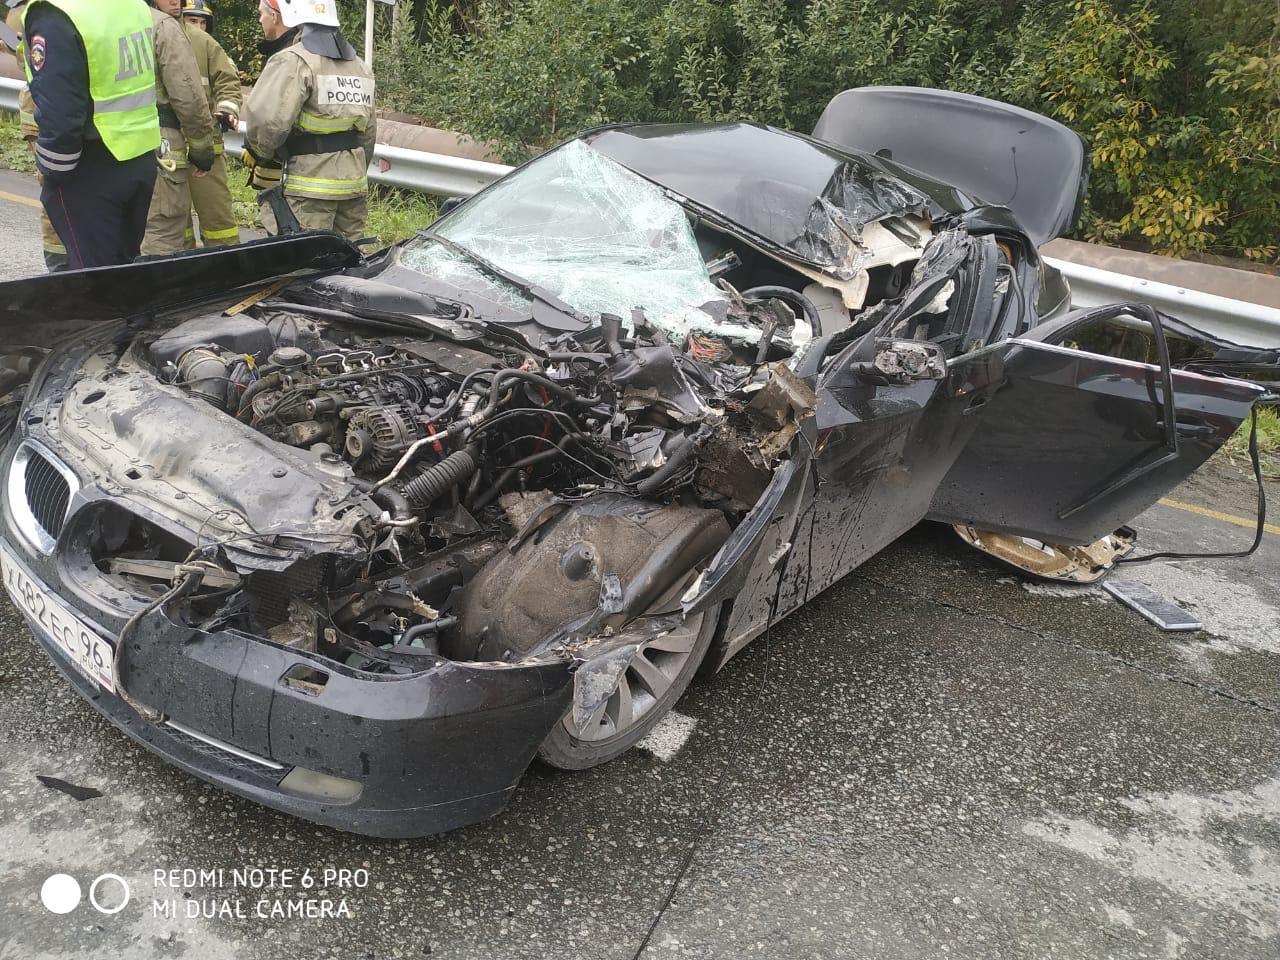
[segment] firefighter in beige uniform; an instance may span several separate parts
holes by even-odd
[[[161,169],[157,177],[142,250],[143,255],[171,254],[184,250],[186,229],[191,207],[190,181],[193,166],[200,177],[213,167],[216,132],[192,47],[179,20],[180,0],[153,0],[154,48],[157,83],[157,102],[162,136],[170,150],[161,160]]]
[[[283,171],[283,186],[288,205],[304,229],[331,230],[353,240],[364,236],[367,223],[367,169],[372,160],[376,134],[373,74],[339,31],[334,0],[260,0],[261,19],[268,43],[286,41],[290,30],[298,29],[295,41],[272,55],[244,105],[247,159],[252,168],[252,183],[261,189],[271,187]],[[269,232],[275,232],[274,217],[264,207],[263,218]]]
[[[222,131],[236,130],[241,98],[241,86],[236,66],[212,35],[213,8],[207,0],[182,0],[183,26],[193,50],[211,112]],[[239,242],[240,237],[227,178],[227,170],[222,139],[219,135],[214,142],[215,161],[207,176],[190,179],[191,198],[199,221],[200,236],[204,246],[233,245]],[[192,219],[188,216],[184,244],[189,248],[195,247],[195,234]]]
[[[63,269],[67,266],[67,252],[45,211],[41,209],[40,215],[43,255],[46,266],[51,272]],[[6,25],[12,37],[0,39],[0,50],[9,49],[22,65],[24,56],[19,43],[9,43],[14,38],[20,41],[23,28],[22,8],[27,0],[8,0],[7,5],[9,9]],[[20,134],[34,153],[34,143],[39,137],[39,130],[35,123],[35,106],[29,90],[24,87],[19,94]]]

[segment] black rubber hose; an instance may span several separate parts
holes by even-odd
[[[470,448],[465,448],[451,454],[429,468],[418,476],[404,484],[404,493],[410,504],[420,509],[426,508],[447,491],[468,479],[479,467],[476,456]]]
[[[566,435],[553,447],[525,457],[511,464],[491,487],[477,499],[472,501],[470,508],[471,512],[478,512],[491,503],[499,496],[506,485],[520,470],[565,454],[565,447],[571,442],[578,442],[574,435]]]
[[[398,520],[410,519],[413,515],[414,511],[408,499],[398,491],[389,486],[375,489],[375,484],[371,481],[356,478],[352,480],[353,485],[362,491],[368,493],[373,501],[388,511],[393,519]]]
[[[456,617],[445,616],[432,621],[412,626],[402,634],[399,640],[391,649],[396,652],[417,655],[439,655],[439,633],[457,623]],[[422,646],[414,648],[411,644],[414,639],[422,639]]]
[[[763,285],[742,291],[741,296],[745,299],[779,299],[794,306],[799,306],[810,324],[813,338],[822,334],[821,317],[815,304],[804,294],[787,287],[772,285]]]
[[[385,608],[408,613],[419,613],[420,602],[409,596],[378,589],[374,589],[360,595],[333,613],[333,621],[339,625],[344,626],[353,622],[375,608]]]
[[[281,378],[279,373],[272,373],[262,377],[250,384],[240,398],[236,414],[237,418],[242,416],[245,411],[251,408],[252,401],[260,393],[280,384]]]
[[[506,368],[499,372],[494,378],[490,387],[488,400],[483,411],[487,416],[493,413],[501,401],[502,388],[507,380],[518,379],[534,383],[559,396],[567,402],[577,405],[590,405],[596,402],[598,398],[587,398],[581,397],[571,390],[542,375],[530,371],[513,368]]]
[[[600,317],[602,336],[605,348],[610,357],[617,358],[622,352],[622,347],[620,341],[622,329],[622,317],[607,313],[602,313]]]
[[[636,491],[637,495],[644,497],[655,494],[664,484],[678,473],[687,463],[695,450],[694,442],[689,435],[682,435],[678,446],[668,457],[667,461],[652,474],[637,484]]]

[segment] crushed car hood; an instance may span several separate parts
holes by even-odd
[[[172,257],[141,260],[131,264],[47,274],[0,284],[0,345],[7,347],[47,347],[99,322],[152,313],[260,281],[305,270],[349,269],[363,260],[359,250],[347,240],[330,233],[316,232],[261,240],[237,246],[200,249]]]

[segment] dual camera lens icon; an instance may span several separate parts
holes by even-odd
[[[95,878],[89,888],[88,897],[90,904],[100,913],[107,915],[115,914],[123,910],[130,900],[130,889],[127,881],[115,873],[105,873]],[[46,909],[55,914],[69,914],[81,903],[82,890],[78,881],[68,874],[58,873],[47,878],[41,887],[40,898]]]

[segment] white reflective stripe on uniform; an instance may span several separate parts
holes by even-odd
[[[150,89],[133,94],[122,95],[122,96],[94,101],[94,111],[100,113],[125,112],[154,104],[158,101],[155,88]]]
[[[73,153],[61,153],[50,150],[37,142],[35,145],[36,152],[43,158],[55,161],[71,162],[78,161],[82,155],[82,151],[77,151]]]
[[[82,155],[81,151],[71,154],[60,153],[49,150],[36,142],[35,147],[36,156],[42,166],[51,171],[58,172],[69,172],[75,170]]]

